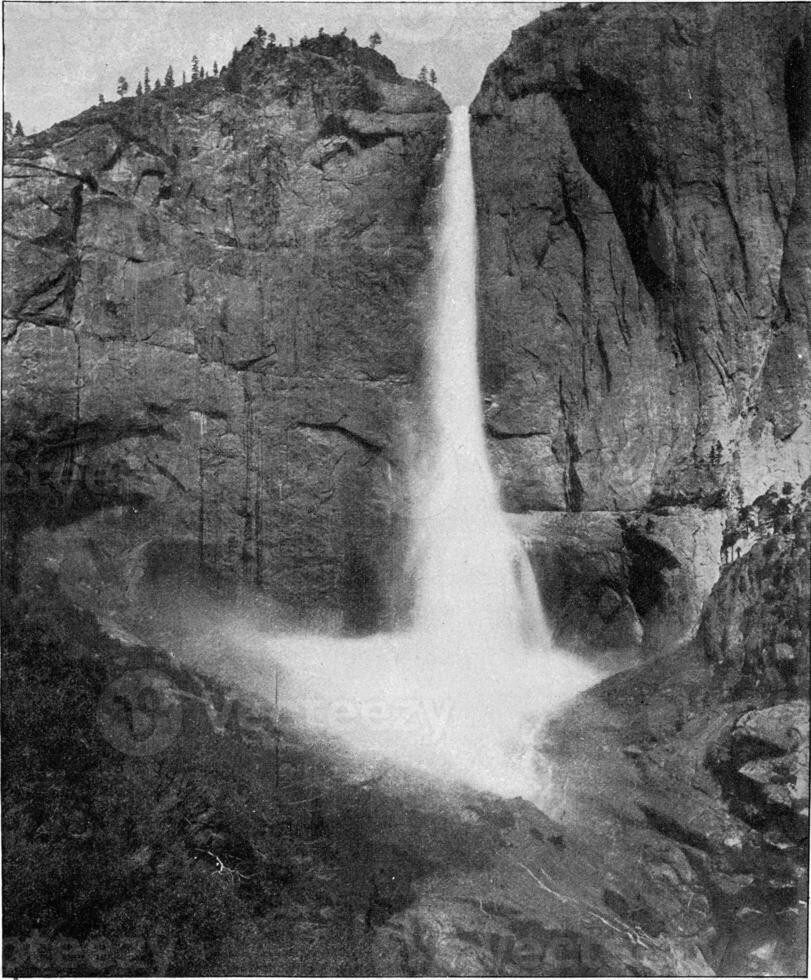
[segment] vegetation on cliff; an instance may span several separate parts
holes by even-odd
[[[724,567],[703,612],[699,635],[709,659],[716,665],[730,698],[754,695],[767,702],[776,698],[782,700],[807,696],[811,676],[809,672],[811,601],[811,504],[809,500],[810,480],[792,505],[790,496],[764,495],[757,508],[760,531],[747,553]]]

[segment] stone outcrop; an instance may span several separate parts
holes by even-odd
[[[408,422],[422,348],[420,280],[428,258],[427,226],[437,158],[444,136],[446,107],[433,88],[400,78],[390,60],[343,37],[320,37],[288,50],[252,39],[220,77],[98,106],[33,138],[12,141],[6,152],[3,451],[12,512],[6,515],[8,540],[37,522],[64,524],[94,513],[91,536],[116,513],[130,515],[121,565],[134,550],[152,542],[176,541],[176,553],[215,567],[224,579],[240,577],[281,600],[345,607],[349,625],[362,629],[389,613],[382,600],[400,563],[397,551],[404,514],[399,429]]]
[[[806,696],[809,688],[809,675],[811,600],[811,513],[806,496],[784,519],[780,529],[756,543],[744,556],[725,567],[702,612],[699,637],[708,658],[717,668],[727,691],[736,696],[755,694],[761,698]]]
[[[625,511],[662,506],[720,507],[738,491],[749,502],[775,481],[802,482],[808,475],[811,445],[809,352],[811,143],[811,16],[805,4],[595,5],[552,10],[514,33],[508,49],[491,65],[471,111],[479,222],[482,356],[492,448],[510,510]]]

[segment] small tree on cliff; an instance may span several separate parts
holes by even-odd
[[[371,34],[368,40],[369,46],[374,49],[382,43],[382,38],[379,32],[375,31],[375,32]]]
[[[151,84],[150,79],[149,68],[145,66],[144,73],[144,77],[143,90],[145,94],[149,94],[151,90]]]
[[[129,85],[125,77],[123,75],[119,77],[116,92],[120,98],[124,97],[129,89]]]
[[[105,103],[105,99],[103,93],[100,92],[98,95],[98,104],[100,105],[104,105]]]
[[[194,54],[192,58],[191,67],[191,81],[193,82],[198,80],[200,76],[200,68],[198,55]]]
[[[141,81],[139,80],[136,86],[135,95],[139,98],[143,96],[143,89]]]
[[[23,138],[25,135],[20,119],[19,118],[16,124],[14,133],[16,138]]]
[[[254,30],[253,34],[259,42],[260,46],[264,46],[265,40],[267,36],[266,30],[259,24]]]
[[[428,84],[428,70],[426,66],[422,66],[418,74],[418,81],[424,84]]]
[[[214,77],[218,77],[219,73],[218,65],[216,61],[216,59],[213,63],[212,73]]]
[[[435,87],[437,82],[437,76],[435,70],[431,67],[429,74],[429,81],[431,85]]]
[[[174,76],[173,69],[171,65],[169,65],[164,80],[164,86],[170,89],[174,87]]]

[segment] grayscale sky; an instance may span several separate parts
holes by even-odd
[[[280,43],[315,35],[320,27],[333,34],[345,27],[362,44],[377,30],[384,40],[379,50],[393,59],[402,75],[414,77],[423,64],[436,70],[439,89],[450,105],[469,103],[476,94],[486,68],[508,44],[512,31],[558,3],[511,3],[351,2],[347,3],[259,2],[152,2],[148,0],[73,2],[4,2],[4,108],[23,123],[26,133],[42,130],[95,104],[101,91],[107,100],[114,99],[117,80],[123,73],[132,89],[148,65],[152,79],[163,76],[171,63],[178,82],[196,52],[205,67],[228,62],[234,47],[241,47],[258,23],[275,33]]]

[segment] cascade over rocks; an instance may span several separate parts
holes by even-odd
[[[671,508],[651,514],[537,512],[510,515],[511,525],[526,546],[558,640],[564,646],[630,650],[643,643],[652,648],[671,647],[693,634],[698,625],[703,603],[717,576],[718,546],[724,518],[717,512],[705,512],[697,508]]]
[[[348,625],[363,631],[394,612],[382,600],[398,568],[404,500],[400,428],[409,417],[422,346],[420,277],[428,258],[426,196],[436,179],[435,158],[444,138],[446,107],[435,90],[399,77],[390,60],[345,38],[320,37],[289,49],[250,40],[220,77],[95,107],[32,138],[13,142],[6,150],[3,388],[3,452],[11,505],[6,530],[12,539],[42,520],[62,525],[81,520],[85,540],[110,541],[110,521],[128,532],[119,538],[119,566],[131,565],[139,548],[175,541],[175,553],[215,569],[221,581],[240,580],[296,605],[344,606]]]

